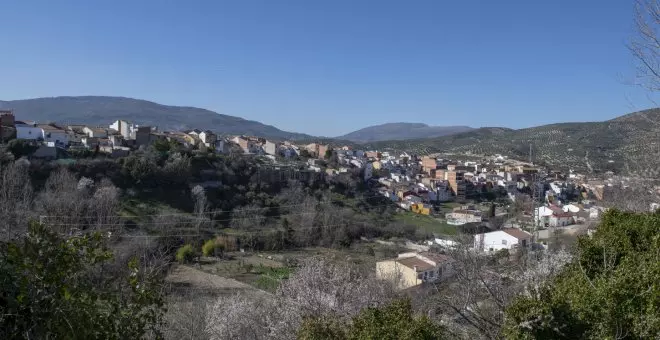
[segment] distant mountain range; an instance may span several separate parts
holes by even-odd
[[[384,141],[364,144],[364,149],[371,149],[405,151],[422,155],[441,152],[446,153],[486,155],[500,154],[521,159],[528,159],[531,145],[532,158],[535,163],[543,163],[556,168],[571,168],[588,172],[601,173],[610,170],[656,180],[660,180],[660,109],[656,108],[633,113],[603,122],[561,123],[516,130],[498,127],[485,127],[466,132],[436,138]]]
[[[389,140],[399,140],[440,137],[457,133],[470,131],[474,129],[467,126],[431,126],[421,123],[389,123],[367,127],[336,138],[338,139],[347,140],[358,143],[364,143]]]
[[[91,96],[79,96],[77,97],[58,97],[8,101],[0,101],[0,108],[6,108],[13,109],[17,119],[30,120],[41,122],[80,123],[107,126],[118,119],[122,119],[134,122],[138,124],[156,126],[162,130],[209,129],[221,134],[240,134],[260,136],[276,139],[298,140],[303,139],[314,139],[309,135],[284,131],[269,125],[233,116],[225,115],[204,109],[192,107],[169,106],[143,100],[121,97]]]
[[[391,123],[368,127],[333,139],[286,131],[257,122],[193,107],[168,106],[142,100],[120,97],[83,96],[79,97],[61,97],[6,101],[0,101],[0,108],[13,109],[17,119],[45,122],[76,123],[107,126],[117,119],[133,121],[139,124],[157,126],[161,129],[182,130],[195,128],[212,130],[221,134],[237,134],[254,135],[279,140],[293,140],[301,142],[319,142],[343,144],[356,143],[356,148],[405,151],[421,155],[440,152],[463,153],[490,155],[497,153],[524,159],[529,157],[530,144],[534,161],[556,167],[580,169],[596,173],[611,170],[639,175],[648,178],[660,179],[660,109],[653,109],[632,113],[605,122],[563,123],[553,124],[518,130],[499,127],[486,127],[475,129],[465,126],[430,126],[418,123]]]

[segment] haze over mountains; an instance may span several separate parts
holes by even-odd
[[[427,138],[438,137],[473,130],[473,128],[466,126],[431,126],[421,123],[401,123],[389,123],[367,127],[336,138],[338,139],[347,140],[359,143],[363,143],[388,140],[401,140],[419,138]]]

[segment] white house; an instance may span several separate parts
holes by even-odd
[[[399,289],[404,289],[422,284],[426,282],[434,282],[441,281],[455,275],[455,271],[454,266],[455,260],[449,256],[441,254],[426,252],[418,253],[402,253],[395,259],[380,261],[376,263],[376,273],[378,278],[386,280],[394,280]]]
[[[271,155],[276,155],[277,151],[277,145],[274,143],[270,141],[266,141],[263,145],[263,149],[266,154]]]
[[[131,139],[135,137],[135,132],[136,130],[134,125],[124,120],[118,120],[109,126],[109,128],[120,133],[120,135],[124,137],[124,139]]]
[[[511,228],[485,233],[475,235],[474,244],[474,248],[479,251],[498,251],[504,249],[511,249],[519,247],[526,247],[531,244],[532,236],[531,234],[520,229]]]
[[[574,224],[574,219],[573,214],[566,212],[568,213],[555,213],[549,217],[548,221],[548,225],[551,227],[557,227],[566,226]]]
[[[33,125],[29,124],[23,124],[15,123],[16,133],[16,139],[34,140],[43,139],[43,129]]]
[[[217,137],[213,132],[209,130],[201,131],[198,135],[199,140],[205,145],[209,147],[215,143],[217,139]]]
[[[544,225],[548,223],[550,218],[554,213],[554,211],[548,207],[544,206],[535,209],[535,214],[534,218],[537,225]]]
[[[189,130],[188,135],[192,136],[196,138],[199,138],[199,136],[202,131],[198,129],[194,129],[190,131]]]
[[[51,125],[42,125],[36,126],[41,129],[43,134],[43,140],[46,142],[52,142],[56,146],[64,146],[69,144],[68,135],[65,130],[59,128]]]
[[[83,127],[83,131],[88,137],[99,138],[107,138],[108,134],[106,129],[98,128],[91,128],[87,126]]]

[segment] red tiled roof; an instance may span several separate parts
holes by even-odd
[[[419,255],[423,256],[439,264],[446,262],[453,262],[454,260],[452,257],[444,254],[435,253],[427,252],[421,252],[423,253],[419,253]]]
[[[554,213],[553,216],[561,218],[562,217],[573,217],[573,214],[569,212],[563,212],[559,213]]]
[[[416,257],[408,257],[406,258],[398,259],[395,261],[401,264],[412,269],[416,267],[418,272],[419,271],[425,271],[434,268],[432,264],[420,259]]]
[[[504,232],[520,240],[525,239],[526,239],[532,236],[528,233],[520,229],[514,228],[506,228],[508,229],[503,229]]]

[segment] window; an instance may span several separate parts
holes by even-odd
[[[422,273],[418,273],[417,275],[417,279],[420,280],[422,280]]]
[[[507,245],[507,240],[504,240],[503,238],[502,243],[503,245]]]

